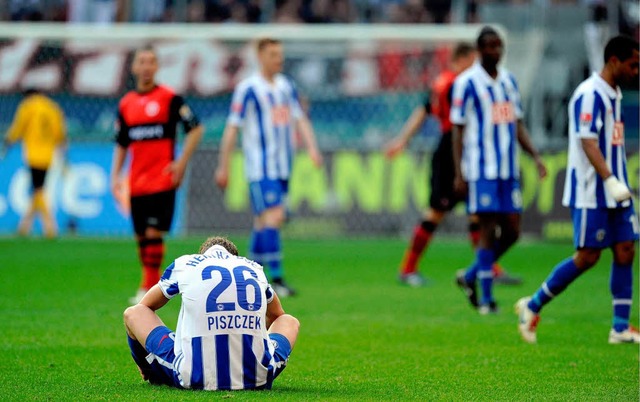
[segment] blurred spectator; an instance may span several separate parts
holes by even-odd
[[[125,4],[124,0],[68,0],[67,9],[67,18],[68,22],[77,23],[86,23],[109,24],[117,21],[116,16],[119,15],[118,11],[123,9]]]

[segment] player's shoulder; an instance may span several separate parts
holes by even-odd
[[[292,78],[287,75],[282,73],[278,73],[275,77],[276,86],[277,85],[293,89],[295,89],[295,84]]]
[[[475,64],[461,72],[456,76],[454,81],[456,85],[465,84],[469,83],[478,72]]]
[[[243,78],[240,81],[239,80],[235,86],[235,90],[238,91],[245,91],[260,84],[260,80],[258,74],[253,73]]]
[[[119,102],[119,108],[123,108],[130,104],[132,102],[139,97],[139,96],[138,92],[134,90],[129,91],[123,95]]]
[[[167,85],[163,84],[158,84],[155,89],[155,92],[160,95],[164,95],[170,97],[179,96],[173,88]]]

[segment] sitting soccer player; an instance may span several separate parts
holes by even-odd
[[[143,378],[153,384],[164,384],[178,388],[214,390],[270,389],[273,381],[285,368],[298,334],[299,322],[292,316],[284,313],[278,297],[269,284],[261,266],[255,262],[239,256],[236,246],[226,238],[212,236],[203,243],[198,254],[181,256],[167,267],[159,283],[152,287],[138,304],[124,310],[124,320],[132,355]],[[155,312],[178,294],[182,295],[182,304],[175,333],[166,327]]]

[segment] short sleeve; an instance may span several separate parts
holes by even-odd
[[[270,284],[268,284],[265,292],[266,296],[267,304],[271,303],[273,301],[275,292],[273,290]]]
[[[510,82],[513,87],[513,95],[512,93],[513,99],[512,99],[514,106],[514,111],[516,119],[520,119],[524,118],[524,111],[522,105],[521,97],[517,83],[517,82],[514,76],[510,74],[509,77]]]
[[[171,299],[180,293],[179,283],[177,278],[178,270],[176,269],[175,260],[166,268],[160,280],[159,285],[161,290],[167,299]]]
[[[249,98],[250,98],[253,92],[249,86],[240,84],[235,89],[232,98],[229,115],[228,116],[227,123],[233,126],[239,126],[243,123]]]
[[[590,138],[597,139],[600,131],[603,125],[604,104],[598,94],[592,92],[590,93],[582,93],[573,104],[571,112],[574,123],[575,131],[570,135],[575,135],[580,138]]]
[[[466,109],[470,96],[470,81],[462,78],[457,78],[453,84],[450,117],[450,123],[458,125],[463,125],[467,123]]]
[[[115,142],[119,145],[125,148],[129,146],[130,142],[129,133],[129,128],[120,112],[119,111],[114,124],[115,138]]]
[[[424,96],[423,101],[423,105],[424,109],[427,114],[431,114],[433,109],[432,105],[433,103],[431,98],[432,96],[431,92],[427,92]]]
[[[182,96],[176,95],[172,98],[171,105],[171,110],[172,118],[176,119],[173,121],[178,121],[182,123],[183,129],[185,133],[188,133],[199,125],[199,121],[197,117],[190,107],[184,100]]]

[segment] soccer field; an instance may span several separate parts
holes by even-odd
[[[405,246],[404,239],[285,240],[285,262],[289,280],[299,291],[298,297],[282,300],[285,310],[301,319],[301,334],[288,366],[270,391],[204,393],[152,386],[142,382],[129,354],[121,317],[140,275],[133,240],[84,239],[34,240],[0,238],[0,280],[4,292],[0,302],[4,351],[0,364],[0,400],[201,400],[214,398],[300,400],[596,400],[637,401],[639,397],[638,346],[606,344],[611,318],[611,298],[609,292],[609,253],[542,313],[537,345],[524,344],[518,336],[512,305],[519,297],[531,293],[547,275],[553,265],[571,252],[571,244],[531,243],[520,244],[505,257],[504,265],[526,279],[521,287],[498,287],[495,293],[503,311],[497,316],[480,316],[472,310],[453,282],[454,271],[470,262],[472,254],[467,242],[436,239],[421,267],[431,280],[429,287],[417,289],[402,287],[396,281],[396,268]],[[169,239],[166,260],[196,250],[202,238]],[[161,314],[168,327],[175,327],[179,301],[171,301]],[[633,324],[637,324],[638,294],[634,288]],[[244,251],[247,243],[241,238],[232,237]]]

